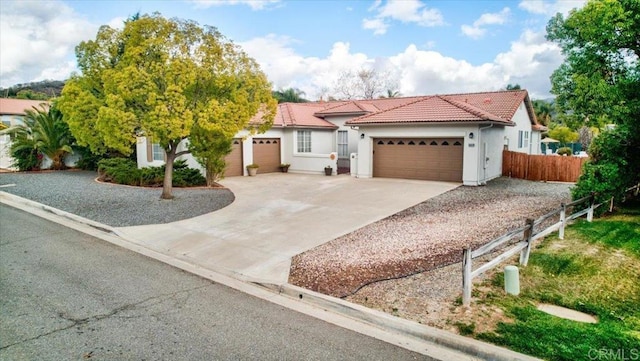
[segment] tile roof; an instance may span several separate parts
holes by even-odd
[[[513,91],[503,91],[472,93],[422,96],[341,101],[298,103],[279,103],[273,127],[291,127],[337,129],[336,125],[325,119],[330,116],[343,115],[354,115],[353,119],[348,120],[345,124],[351,125],[364,124],[414,123],[473,122],[492,122],[507,125],[513,125],[511,120],[524,100],[535,131],[547,129],[537,122],[529,96],[526,90],[517,90]]]
[[[395,106],[379,112],[362,116],[349,120],[345,124],[371,124],[404,123],[458,122],[471,122],[488,121],[510,125],[514,125],[511,121],[521,103],[524,101],[535,129],[545,128],[538,124],[526,90],[517,90],[515,91],[503,91],[457,94],[438,95],[421,97],[414,97],[412,101]]]
[[[25,110],[30,110],[34,107],[38,108],[42,104],[49,104],[49,101],[37,100],[15,99],[11,98],[0,98],[0,115],[25,115]]]

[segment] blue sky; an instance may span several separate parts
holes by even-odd
[[[562,62],[562,56],[557,46],[544,40],[544,29],[551,16],[558,12],[566,14],[571,8],[583,6],[584,0],[469,1],[465,0],[431,1],[410,0],[388,1],[288,1],[282,0],[248,1],[244,0],[126,1],[1,1],[0,8],[0,86],[5,87],[18,83],[48,79],[65,79],[75,68],[74,46],[83,40],[93,39],[99,25],[121,26],[123,20],[135,13],[161,12],[164,16],[195,20],[202,25],[214,25],[226,36],[240,45],[259,62],[275,88],[299,87],[311,99],[333,94],[337,77],[345,71],[374,68],[385,74],[403,95],[411,95],[492,90],[503,88],[510,83],[518,83],[529,90],[534,98],[549,98],[551,72]]]

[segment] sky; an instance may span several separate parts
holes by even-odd
[[[179,0],[145,1],[58,0],[20,1],[0,0],[0,88],[40,80],[64,80],[77,70],[74,49],[81,41],[94,39],[101,24],[121,29],[124,20],[133,15],[160,12],[164,17],[194,20],[200,24],[212,26],[241,47],[260,64],[275,89],[300,88],[311,101],[335,94],[335,84],[341,73],[363,69],[372,69],[387,75],[401,95],[405,96],[502,90],[509,84],[520,84],[535,100],[552,97],[549,77],[564,59],[558,46],[545,40],[545,28],[550,18],[559,12],[566,16],[570,10],[584,6],[584,0],[388,0],[358,1],[318,0]]]

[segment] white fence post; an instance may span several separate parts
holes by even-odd
[[[472,283],[471,275],[472,263],[472,253],[470,248],[465,248],[463,251],[463,303],[464,306],[468,306],[470,304]]]
[[[558,235],[559,239],[563,240],[564,238],[564,234],[566,222],[566,207],[565,203],[561,203],[561,207],[560,220],[559,234]]]
[[[534,219],[526,219],[526,223],[528,227],[524,233],[524,239],[527,243],[526,247],[521,251],[519,263],[524,266],[526,266],[528,262],[532,241],[533,230],[534,226]]]
[[[592,193],[589,200],[589,206],[587,216],[587,221],[592,223],[594,210],[595,199],[595,195]]]

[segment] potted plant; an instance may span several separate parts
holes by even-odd
[[[286,163],[282,163],[281,165],[280,163],[280,168],[281,172],[286,173],[287,173],[290,166],[290,164]]]
[[[254,163],[247,165],[246,168],[248,172],[249,176],[254,176],[257,174],[257,170],[259,167],[259,165]]]
[[[331,166],[327,165],[324,169],[325,175],[327,176],[331,176],[332,174],[332,170],[333,170]]]

